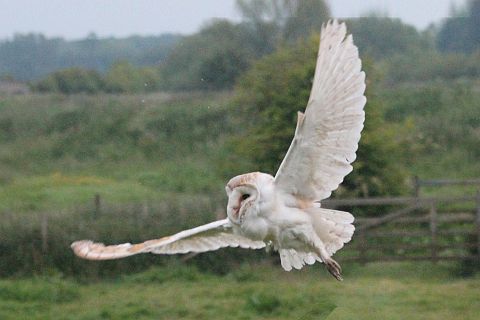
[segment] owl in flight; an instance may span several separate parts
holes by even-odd
[[[118,259],[141,253],[170,254],[210,251],[225,247],[236,247],[258,249],[270,246],[279,252],[282,267],[286,270],[300,269],[306,264],[312,265],[317,261],[324,263],[328,271],[338,280],[342,280],[340,266],[331,256],[350,241],[354,232],[353,217],[351,213],[321,208],[320,201],[329,197],[352,169],[351,164],[355,159],[364,120],[365,90],[365,75],[362,71],[357,47],[353,43],[351,35],[346,36],[346,25],[333,20],[322,27],[318,56],[311,94],[304,114],[299,112],[294,138],[275,176],[258,172],[248,173],[234,177],[225,185],[228,197],[227,218],[183,231],[173,235],[136,244],[105,245],[86,240],[74,242],[71,246],[76,255],[85,259],[96,260]]]

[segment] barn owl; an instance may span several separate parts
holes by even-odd
[[[346,36],[346,25],[333,20],[322,26],[319,50],[311,93],[305,112],[299,112],[294,138],[275,176],[258,172],[248,173],[234,177],[225,185],[228,197],[227,218],[200,226],[169,236],[136,244],[105,245],[86,240],[74,242],[71,246],[76,255],[85,259],[100,260],[121,258],[141,253],[170,254],[210,251],[225,247],[236,247],[258,249],[270,246],[279,252],[282,267],[288,271],[319,262],[323,262],[330,273],[338,280],[342,280],[340,265],[331,256],[351,240],[354,230],[354,217],[348,212],[320,208],[320,201],[330,196],[352,169],[351,164],[355,159],[364,120],[365,90],[365,75],[362,70],[357,48],[353,43],[351,35]]]

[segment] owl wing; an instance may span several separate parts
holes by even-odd
[[[103,244],[85,240],[74,242],[71,246],[75,254],[80,257],[91,260],[104,260],[117,259],[141,253],[168,254],[173,254],[193,252],[203,252],[215,250],[225,247],[236,247],[258,249],[265,247],[264,241],[255,241],[233,233],[229,219],[224,219],[190,229],[182,231],[174,235],[147,241],[137,244],[124,243],[124,244],[106,246]]]
[[[277,187],[285,192],[303,200],[313,201],[328,198],[352,169],[351,164],[355,159],[363,123],[365,118],[363,108],[366,102],[364,94],[365,88],[365,74],[361,70],[361,63],[357,48],[353,43],[351,35],[346,36],[346,27],[344,23],[340,24],[335,20],[326,24],[322,28],[319,50],[313,84],[305,114],[299,112],[295,135],[287,153],[275,176],[275,183]]]

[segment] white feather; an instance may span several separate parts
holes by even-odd
[[[350,163],[354,161],[364,120],[364,113],[363,108],[366,102],[364,94],[365,88],[365,75],[361,70],[361,62],[358,55],[358,51],[353,42],[351,36],[346,37],[346,26],[333,21],[322,28],[318,59],[311,93],[305,113],[298,122],[295,135],[291,145],[276,175],[275,180],[277,187],[304,200],[321,200],[329,197],[332,191],[336,189],[343,179],[352,169]]]
[[[231,225],[228,218],[180,232],[171,236],[158,239],[151,240],[135,245],[128,243],[117,245],[106,246],[100,243],[96,243],[86,240],[74,242],[71,246],[76,255],[86,259],[95,260],[105,260],[121,258],[141,253],[151,252],[157,254],[173,254],[193,252],[202,252],[215,250],[225,247],[238,247],[254,249],[259,249],[265,247],[264,241],[255,241],[242,236],[232,233]]]

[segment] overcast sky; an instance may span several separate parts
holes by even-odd
[[[235,9],[235,0],[44,0],[0,0],[0,40],[10,37],[15,33],[26,33],[31,32],[42,33],[50,37],[59,36],[71,39],[82,38],[92,32],[101,37],[112,36],[122,37],[135,34],[144,35],[151,35],[169,32],[187,34],[194,33],[205,22],[214,17],[221,17],[236,20],[240,19]],[[390,17],[399,17],[404,21],[422,29],[448,15],[452,4],[458,6],[464,4],[466,0],[328,0],[334,17],[356,17],[373,10],[387,13]]]

